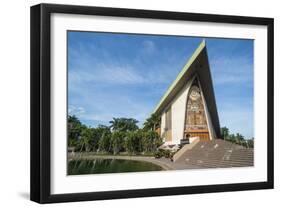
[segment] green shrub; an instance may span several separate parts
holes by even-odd
[[[167,150],[164,150],[164,157],[166,158],[170,158],[171,151]]]
[[[174,153],[169,150],[159,149],[156,151],[155,150],[154,156],[155,158],[159,158],[163,157],[168,158],[172,158],[174,154]]]
[[[160,158],[164,155],[158,150],[154,152],[154,157],[156,158]]]
[[[248,144],[249,149],[250,148],[254,148],[254,138],[247,140]]]

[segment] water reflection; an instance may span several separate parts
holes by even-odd
[[[148,162],[138,161],[129,160],[115,159],[95,159],[93,160],[73,160],[68,162],[68,175],[92,174],[105,173],[110,173],[131,172],[155,171],[157,171],[164,170],[159,166]]]

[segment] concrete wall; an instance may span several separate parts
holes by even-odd
[[[180,92],[176,97],[172,103],[172,107],[171,105],[172,111],[172,140],[173,144],[179,144],[181,139],[183,138],[184,129],[185,119],[185,114],[186,104],[188,92],[190,88],[192,82],[190,80],[186,85]]]
[[[161,116],[161,128],[160,126],[161,130],[161,136],[163,139],[164,142],[165,140],[165,130],[164,130],[166,126],[165,125],[165,113],[163,112]]]
[[[166,109],[171,106],[172,114],[172,143],[168,143],[171,144],[180,144],[180,141],[183,137],[185,118],[185,111],[187,98],[188,92],[192,83],[194,79],[191,79],[178,94],[174,99],[172,103],[166,107],[161,116],[161,134],[163,138],[164,142],[165,140],[165,113]]]

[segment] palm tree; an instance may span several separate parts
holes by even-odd
[[[69,115],[68,118],[68,137],[71,139],[77,140],[79,135],[80,135],[81,129],[82,124],[81,123],[78,118],[74,115]]]
[[[236,133],[235,137],[236,141],[236,143],[241,145],[244,141],[244,136],[239,133]]]
[[[116,131],[112,133],[111,140],[112,149],[114,154],[117,154],[124,149],[126,132],[122,132]]]
[[[223,137],[223,139],[225,139],[229,137],[229,129],[226,127],[222,127],[221,129],[221,133]]]
[[[124,131],[122,132],[130,131],[134,131],[138,129],[137,123],[139,122],[135,119],[131,118],[113,118],[113,120],[109,122],[111,124],[110,127],[113,131]]]
[[[148,118],[147,118],[144,124],[144,130],[151,130],[155,131],[160,125],[161,117],[154,113]]]
[[[81,132],[81,136],[78,138],[80,138],[79,141],[81,146],[80,151],[81,152],[85,147],[85,151],[89,151],[91,147],[90,143],[92,138],[93,132],[91,128],[89,127],[84,126]]]
[[[110,127],[113,131],[117,130],[119,127],[119,118],[114,118],[113,116],[113,120],[108,122],[111,124]]]

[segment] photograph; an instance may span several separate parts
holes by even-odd
[[[30,74],[30,116],[30,200],[40,203],[73,202],[82,201],[211,193],[268,189],[274,189],[274,18],[246,15],[233,15],[229,13],[198,13],[157,10],[58,4],[38,4],[30,7],[30,55],[31,59]]]
[[[67,30],[66,34],[67,38],[67,106],[67,175],[103,174],[108,173],[130,173],[176,170],[194,170],[226,168],[249,168],[254,166],[254,145],[255,141],[254,126],[254,39],[225,38],[167,35]]]

